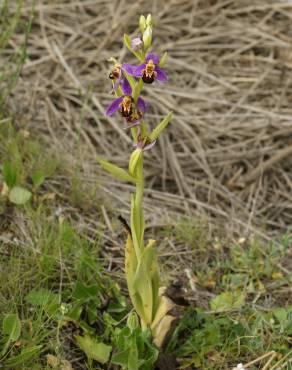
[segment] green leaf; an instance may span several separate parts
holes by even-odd
[[[4,362],[4,366],[10,369],[14,368],[12,369],[20,368],[19,365],[24,365],[24,363],[31,359],[34,356],[39,353],[42,347],[42,345],[36,345],[38,346],[27,347],[23,349],[19,355],[10,358]]]
[[[129,355],[130,349],[131,348],[127,348],[126,350],[119,352],[113,355],[111,361],[113,364],[122,366],[122,368],[127,368]]]
[[[2,327],[3,335],[8,337],[5,342],[2,352],[2,356],[6,353],[8,348],[11,343],[17,341],[20,335],[21,331],[21,324],[17,314],[8,314],[4,317]]]
[[[43,310],[50,316],[52,316],[56,315],[59,311],[60,306],[59,299],[59,295],[52,292],[46,289],[40,289],[38,290],[33,290],[29,292],[25,298],[26,302],[34,306],[40,307]]]
[[[25,188],[18,186],[16,186],[12,188],[9,194],[9,198],[10,202],[11,202],[18,205],[22,205],[29,201],[32,195],[30,191]]]
[[[34,173],[32,176],[32,181],[35,188],[36,188],[40,187],[43,183],[45,179],[45,175],[43,171],[41,170],[39,170],[35,172]]]
[[[34,306],[47,306],[53,304],[55,304],[59,302],[59,295],[52,292],[46,289],[42,288],[37,290],[33,290],[28,293],[25,298],[26,302]]]
[[[92,359],[97,361],[102,364],[105,364],[109,359],[111,351],[112,351],[112,347],[101,342],[98,342],[94,339],[88,335],[83,336],[85,337],[77,336],[76,339],[77,343],[79,347],[83,350],[89,359]]]
[[[4,162],[3,167],[3,177],[5,182],[9,188],[11,188],[16,185],[18,176],[18,167],[10,162]]]
[[[99,157],[97,157],[97,159],[102,168],[104,169],[110,173],[117,178],[124,181],[130,181],[128,182],[136,183],[137,181],[137,179],[129,174],[128,172],[121,168]]]
[[[168,57],[168,53],[166,52],[165,52],[159,62],[159,67],[162,67],[160,68],[164,67],[167,62]]]
[[[244,304],[245,302],[245,294],[241,292],[237,292],[233,291],[235,292],[225,292],[220,294],[213,299],[212,299],[210,303],[211,309],[218,312],[228,310],[237,310],[241,308]]]
[[[143,152],[142,149],[138,148],[132,152],[129,163],[129,172],[131,176],[135,177],[136,169],[138,164],[142,157]]]
[[[94,284],[95,285],[88,285],[88,286],[78,281],[76,282],[75,288],[73,292],[72,297],[76,300],[80,302],[86,302],[90,300],[94,300],[96,306],[100,304],[100,299],[98,295],[99,289],[98,285]]]
[[[156,262],[156,253],[154,247],[155,242],[151,241],[144,250],[139,262],[134,278],[133,286],[134,294],[138,294],[142,300],[144,311],[144,315],[143,319],[146,320],[146,324],[151,324],[154,314],[153,309],[156,304],[157,296],[158,291],[156,286],[153,285],[152,277],[150,273],[155,266]]]
[[[286,323],[288,314],[285,308],[283,308],[279,307],[279,308],[272,309],[274,310],[272,311],[277,320],[282,324],[282,323]]]
[[[171,120],[172,118],[172,112],[169,112],[166,117],[162,120],[152,132],[149,137],[151,141],[153,141],[157,139],[161,133],[167,126]]]

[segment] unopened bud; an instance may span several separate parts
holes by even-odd
[[[146,28],[146,20],[144,15],[141,15],[139,20],[139,24],[140,32],[143,34]]]
[[[152,25],[152,18],[151,14],[148,14],[146,20],[146,25],[152,27],[153,23]]]
[[[138,37],[131,40],[131,47],[134,51],[138,51],[142,49],[143,45],[143,41]]]
[[[132,332],[138,327],[139,323],[139,321],[136,313],[135,312],[131,312],[128,317],[127,321],[127,325],[131,331]]]
[[[151,26],[147,26],[147,27],[144,33],[143,34],[143,41],[145,49],[147,49],[151,46],[152,42],[152,30]]]

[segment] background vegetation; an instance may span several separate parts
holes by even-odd
[[[104,117],[104,110],[109,101],[108,58],[114,56],[122,60],[126,52],[122,45],[123,32],[138,33],[135,27],[139,14],[151,12],[156,20],[155,46],[159,52],[170,51],[168,70],[171,80],[167,89],[157,83],[149,92],[150,116],[157,121],[171,108],[175,113],[171,127],[146,160],[147,189],[145,204],[149,236],[157,238],[164,282],[168,285],[179,280],[190,303],[169,341],[166,352],[174,354],[181,369],[230,369],[240,363],[248,363],[267,353],[272,354],[247,368],[254,369],[288,369],[291,362],[292,311],[291,278],[292,263],[291,230],[291,112],[291,27],[292,3],[283,1],[244,0],[236,2],[225,0],[116,1],[100,0],[36,2],[32,13],[32,2],[3,0],[1,4],[0,27],[0,156],[1,160],[0,271],[0,369],[88,369],[110,368],[102,360],[82,351],[82,338],[88,337],[116,348],[120,345],[113,339],[120,335],[130,310],[123,276],[123,231],[117,217],[121,214],[128,219],[130,185],[117,183],[100,170],[96,161],[97,153],[123,166],[126,162],[131,143],[120,121]],[[154,353],[144,350],[138,355],[149,359]],[[273,361],[265,365],[271,356]]]

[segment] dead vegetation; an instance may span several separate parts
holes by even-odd
[[[107,59],[114,56],[123,62],[127,53],[125,48],[121,49],[123,33],[130,30],[134,36],[139,32],[134,28],[139,14],[152,12],[156,20],[155,47],[158,52],[169,51],[168,68],[170,82],[167,86],[158,83],[148,91],[147,99],[152,106],[147,118],[154,126],[169,109],[174,110],[174,118],[170,128],[152,152],[147,155],[147,182],[146,215],[151,226],[162,226],[183,215],[187,215],[206,221],[209,233],[231,238],[258,234],[268,239],[286,231],[291,222],[292,156],[292,73],[292,5],[289,1],[243,0],[209,0],[127,1],[123,0],[39,1],[35,6],[35,18],[29,42],[28,55],[18,86],[10,100],[10,106],[19,126],[41,140],[72,164],[72,172],[78,165],[80,183],[84,186],[98,186],[98,196],[104,200],[104,208],[94,204],[90,213],[76,215],[82,227],[90,229],[97,223],[104,224],[111,240],[113,222],[121,209],[127,216],[129,185],[116,183],[99,169],[95,158],[98,153],[116,163],[125,164],[131,147],[130,137],[118,117],[107,119],[104,115],[105,108],[110,99],[109,65]],[[62,186],[62,198],[66,199],[66,181],[60,177],[48,185],[57,194]],[[24,35],[18,34],[10,45],[16,45]],[[23,14],[29,14],[30,6],[28,2]],[[97,219],[97,211],[103,218]],[[114,198],[114,207],[109,203]]]

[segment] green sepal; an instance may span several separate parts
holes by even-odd
[[[142,157],[143,152],[142,149],[138,148],[132,152],[129,163],[129,172],[131,176],[135,177],[137,166]]]
[[[129,35],[128,34],[124,34],[124,43],[127,48],[131,51],[132,51],[131,44],[131,39]]]
[[[160,68],[164,67],[167,62],[168,57],[168,53],[166,52],[165,51],[159,62],[159,67],[162,67]]]
[[[165,118],[157,125],[151,133],[149,137],[151,142],[157,139],[161,133],[167,126],[171,120],[172,118],[173,113],[171,112],[169,112]]]
[[[124,71],[123,72],[124,76],[125,76],[129,83],[133,92],[134,88],[135,90],[136,83],[135,78]]]
[[[133,176],[131,176],[128,172],[121,168],[99,157],[97,157],[97,160],[103,169],[110,173],[115,177],[121,180],[131,182],[135,184],[136,182],[137,184],[137,179]]]

